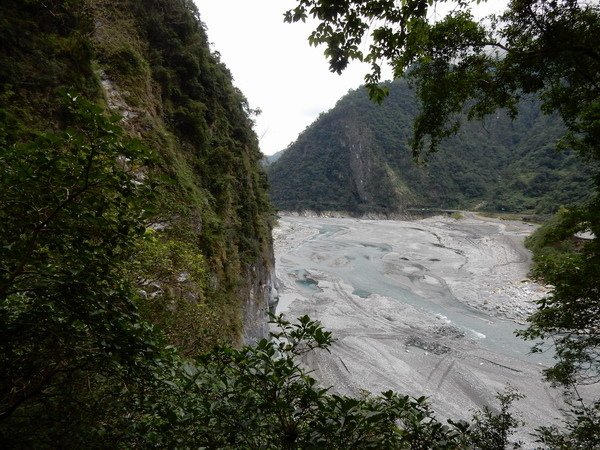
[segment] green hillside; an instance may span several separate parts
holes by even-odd
[[[153,415],[144,402],[180,370],[173,353],[193,358],[219,344],[236,346],[266,337],[273,264],[271,237],[271,208],[247,100],[232,83],[230,73],[211,49],[193,0],[96,0],[6,0],[0,5],[0,255],[0,448],[84,448],[147,447],[140,435],[127,434]]]
[[[269,168],[272,200],[280,210],[334,210],[355,213],[377,212],[386,213],[400,212],[408,208],[441,207],[536,213],[551,213],[563,204],[579,201],[586,198],[591,189],[589,172],[572,152],[556,152],[556,142],[565,131],[558,118],[542,115],[537,103],[524,101],[519,106],[519,116],[513,121],[500,112],[482,123],[466,121],[459,134],[445,141],[437,153],[429,156],[426,166],[416,166],[409,153],[409,141],[412,136],[412,124],[418,109],[414,94],[404,81],[389,83],[390,95],[380,106],[370,101],[364,88],[352,91],[338,101],[333,109],[323,114],[301,134],[295,142]]]

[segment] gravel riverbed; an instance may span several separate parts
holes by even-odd
[[[376,393],[390,389],[415,396],[427,395],[439,418],[468,419],[474,409],[495,403],[495,395],[509,384],[527,396],[513,408],[529,426],[519,431],[518,437],[532,446],[531,430],[536,427],[560,420],[564,394],[541,380],[541,370],[552,363],[552,354],[528,355],[530,345],[512,334],[535,308],[534,302],[546,295],[548,289],[526,278],[531,261],[529,252],[523,247],[523,239],[535,229],[531,224],[484,218],[468,212],[461,221],[441,216],[419,220],[403,221],[283,216],[274,232],[276,264],[280,301],[278,310],[291,319],[305,314],[320,321],[337,339],[330,352],[312,353],[304,361],[319,381],[340,394],[359,395],[364,391]]]

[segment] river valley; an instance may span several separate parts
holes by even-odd
[[[337,339],[330,352],[310,353],[304,361],[321,383],[340,394],[359,395],[365,391],[377,394],[390,389],[415,396],[427,396],[439,418],[468,419],[476,408],[496,404],[495,395],[510,385],[527,397],[514,405],[514,412],[529,425],[519,431],[518,437],[532,446],[531,430],[536,427],[560,420],[563,394],[542,381],[542,370],[553,363],[552,349],[533,355],[528,352],[532,344],[515,337],[514,330],[522,327],[528,314],[536,308],[534,302],[547,294],[547,289],[527,278],[531,255],[523,246],[523,239],[535,229],[530,224],[484,218],[468,213],[461,221],[442,216],[410,221],[363,220],[348,218],[281,217],[274,232],[277,274],[280,299],[278,310],[290,319],[306,314],[320,321]]]

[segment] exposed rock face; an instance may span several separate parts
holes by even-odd
[[[244,309],[244,326],[243,339],[246,344],[254,344],[264,338],[268,337],[269,331],[268,320],[269,314],[274,314],[279,298],[274,267],[266,267],[264,264],[260,263],[252,267],[248,279],[251,280],[249,292]]]
[[[349,164],[351,172],[351,178],[352,184],[358,198],[361,203],[370,203],[374,200],[371,194],[370,184],[372,180],[373,168],[377,165],[374,160],[372,152],[367,151],[374,141],[370,137],[370,131],[365,127],[359,125],[356,121],[355,123],[346,125],[346,136],[348,140],[349,158]]]

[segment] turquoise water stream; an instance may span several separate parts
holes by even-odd
[[[385,243],[378,244],[353,241],[344,232],[345,228],[341,226],[322,224],[319,233],[286,256],[286,271],[295,273],[299,284],[307,293],[320,291],[317,281],[309,277],[307,270],[315,270],[333,274],[353,286],[354,294],[368,301],[369,294],[377,294],[406,303],[424,312],[437,316],[462,329],[468,337],[478,340],[483,347],[523,360],[552,364],[552,353],[530,354],[532,343],[523,341],[514,335],[515,330],[524,328],[514,322],[493,317],[466,305],[455,298],[447,288],[443,296],[439,296],[433,301],[412,292],[385,275],[383,257],[392,251],[392,247]],[[395,252],[400,253],[401,249],[395,248]],[[403,232],[411,233],[407,228]]]

